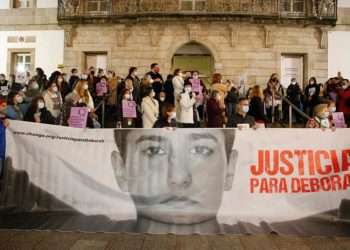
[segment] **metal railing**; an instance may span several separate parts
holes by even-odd
[[[289,105],[288,110],[288,120],[289,128],[292,128],[293,126],[293,110],[302,117],[308,121],[312,118],[309,116],[298,107],[294,104],[287,98],[286,97],[282,97],[282,100]]]
[[[164,17],[174,15],[191,16],[195,15],[206,16],[210,15],[223,16],[238,16],[242,17],[247,16],[259,18],[296,19],[337,20],[337,0],[306,0],[303,9],[294,11],[284,7],[284,0],[196,0],[192,1],[176,0],[58,0],[58,21],[81,21],[85,18],[108,19],[128,18],[145,16]],[[290,2],[295,0],[286,0]]]

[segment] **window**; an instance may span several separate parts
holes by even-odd
[[[34,5],[34,0],[13,0],[13,8],[32,8]]]
[[[305,3],[304,0],[282,0],[281,3],[281,9],[282,13],[289,15],[297,15],[304,14],[305,7],[304,6]]]
[[[30,53],[15,53],[14,56],[14,63],[12,72],[21,73],[31,71],[32,58]]]
[[[204,11],[206,10],[206,6],[207,2],[206,0],[180,0],[180,10],[185,11]]]
[[[87,3],[87,11],[90,12],[107,12],[108,10],[108,0],[88,0]]]
[[[102,68],[105,72],[107,68],[108,55],[107,52],[85,52],[85,63],[84,68],[89,69],[87,68],[93,67],[96,69],[96,73],[97,73],[97,69]]]

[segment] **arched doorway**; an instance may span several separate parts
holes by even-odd
[[[209,49],[203,45],[199,43],[195,42],[190,42],[185,44],[179,48],[177,50],[173,56],[172,61],[172,70],[179,68],[183,70],[183,72],[195,71],[196,70],[200,72],[200,78],[207,84],[209,83],[211,75],[213,74],[214,68],[214,59]]]

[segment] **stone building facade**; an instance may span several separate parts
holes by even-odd
[[[300,6],[300,0],[270,0],[266,1],[252,0],[223,1],[217,0],[176,1],[172,0],[59,0],[54,7],[45,8],[0,10],[0,15],[5,17],[6,22],[0,25],[0,33],[6,31],[34,31],[54,30],[64,33],[64,39],[62,59],[57,58],[55,63],[64,65],[64,71],[68,72],[74,67],[81,69],[101,65],[107,69],[114,69],[119,75],[126,76],[129,66],[139,67],[140,74],[148,71],[151,63],[156,62],[160,64],[163,74],[168,74],[179,66],[186,71],[198,69],[204,78],[209,78],[212,73],[217,72],[222,73],[226,78],[253,84],[265,84],[268,77],[274,72],[281,74],[286,81],[295,73],[303,83],[311,76],[317,76],[320,82],[328,79],[328,32],[339,29],[350,31],[346,18],[349,9],[337,9],[337,0],[304,0]],[[11,72],[7,62],[6,71]],[[37,6],[41,0],[35,0]],[[35,65],[40,66],[45,69],[45,65]]]

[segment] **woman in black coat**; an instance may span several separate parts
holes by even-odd
[[[42,96],[38,96],[32,100],[31,104],[28,109],[24,117],[24,121],[40,123],[47,124],[55,124],[56,119],[53,117],[51,113],[47,110],[45,106],[45,102]]]
[[[261,88],[258,84],[251,89],[251,90],[249,98],[250,98],[250,102],[249,115],[254,117],[256,123],[264,123],[264,124],[268,122],[268,118],[267,120],[263,99],[263,96]]]

